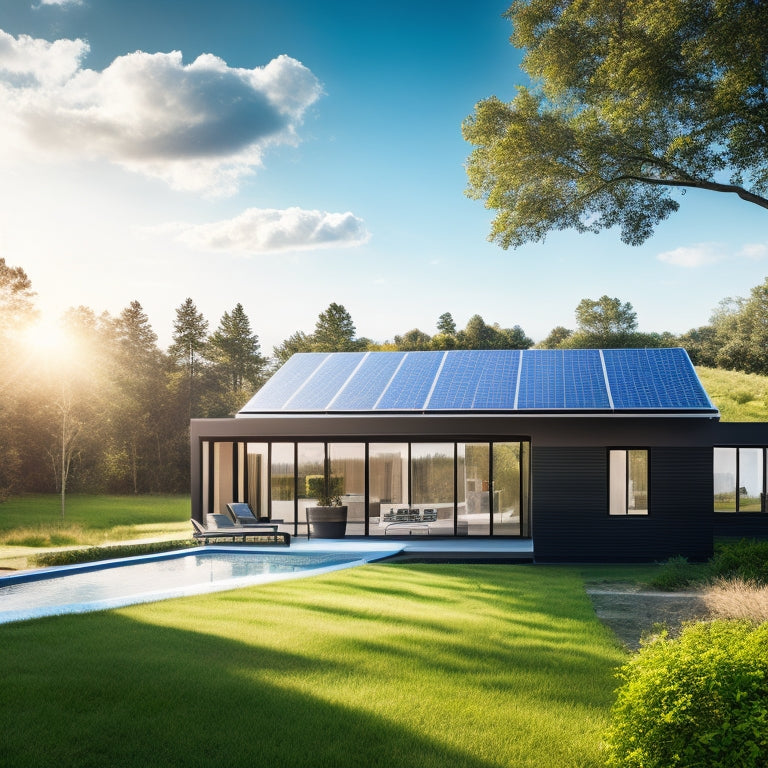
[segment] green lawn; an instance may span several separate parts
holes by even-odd
[[[602,765],[601,742],[615,685],[613,670],[627,658],[610,632],[595,619],[579,568],[537,566],[378,564],[322,576],[93,614],[56,617],[0,626],[2,662],[0,765],[69,766],[234,766],[458,768],[522,767],[573,768]]]
[[[190,500],[188,495],[151,495],[127,496],[75,494],[68,496],[65,517],[61,518],[59,496],[55,494],[24,494],[0,504],[0,544],[34,547],[99,544],[108,539],[112,541],[190,532]]]

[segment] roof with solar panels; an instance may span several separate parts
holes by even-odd
[[[631,414],[690,415],[711,418],[720,416],[701,384],[685,350],[680,348],[659,349],[515,350],[459,350],[428,352],[372,352],[303,353],[292,356],[237,414],[241,417],[269,414],[506,413],[515,414]]]

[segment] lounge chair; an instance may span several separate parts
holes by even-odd
[[[275,543],[281,543],[287,546],[290,545],[290,533],[278,531],[277,523],[262,524],[245,526],[233,523],[226,515],[214,514],[208,514],[209,527],[203,526],[198,520],[190,519],[194,529],[192,537],[205,543],[218,539],[232,539],[232,541],[242,540],[244,543],[248,538],[265,537],[271,537]]]

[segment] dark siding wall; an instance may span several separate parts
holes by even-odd
[[[612,516],[608,514],[607,448],[534,448],[532,470],[532,521],[535,557],[540,562],[570,561],[575,562],[603,561],[610,562],[661,560],[678,554],[696,560],[706,559],[712,552],[712,523],[711,519],[712,479],[711,451],[707,448],[652,448],[650,455],[650,514],[646,516]]]
[[[722,537],[753,538],[768,538],[768,514],[756,512],[750,513],[713,513],[714,535]]]

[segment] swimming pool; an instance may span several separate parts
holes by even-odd
[[[277,553],[209,545],[205,547],[147,556],[47,569],[0,577],[0,623],[56,614],[84,612],[195,594],[224,590],[284,579],[321,573],[362,564],[378,557],[367,552],[285,552]]]

